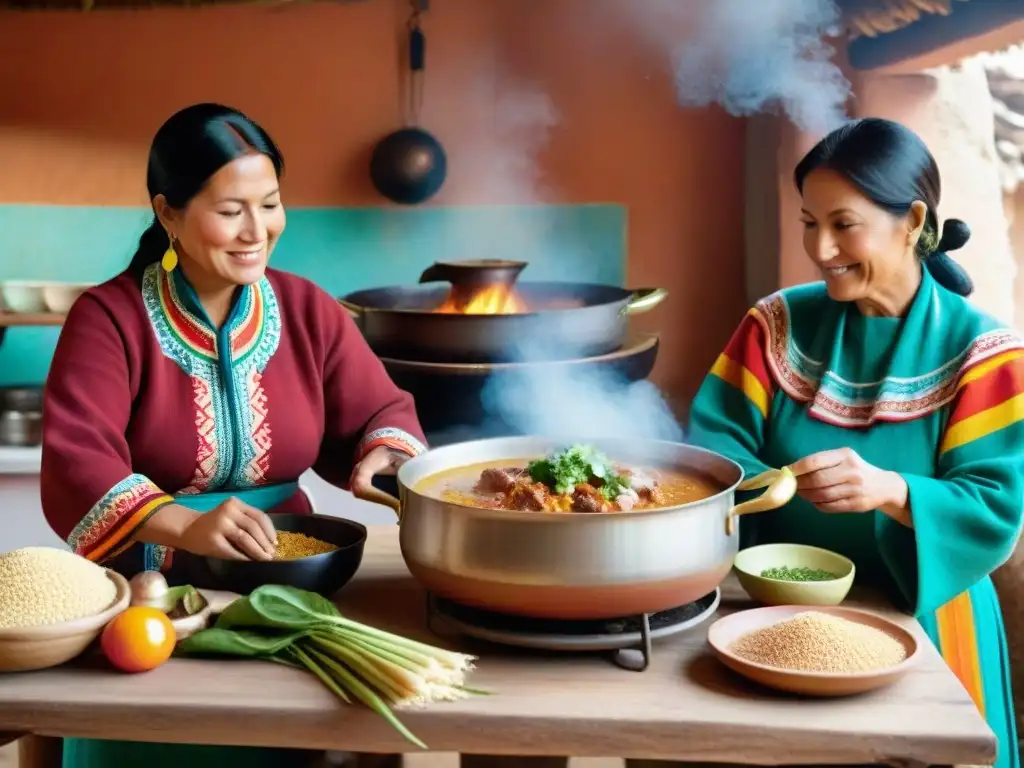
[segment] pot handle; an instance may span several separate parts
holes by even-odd
[[[780,469],[771,469],[743,482],[738,486],[738,490],[744,491],[767,487],[765,491],[759,496],[732,507],[726,518],[726,532],[730,537],[735,531],[735,519],[741,515],[776,509],[782,507],[792,499],[797,489],[797,478],[787,466]]]
[[[395,513],[399,523],[401,522],[402,514],[402,505],[400,500],[394,496],[373,486],[365,490],[353,491],[353,495],[357,498],[364,501],[377,504],[391,508]]]
[[[452,278],[454,270],[449,265],[442,263],[436,262],[424,270],[420,276],[418,281],[419,283],[438,282],[442,281],[447,282],[453,282]]]
[[[337,301],[356,321],[362,317],[365,311],[364,307],[361,306],[348,301],[342,298],[338,298]]]
[[[632,291],[632,295],[629,301],[621,310],[622,313],[631,315],[644,313],[653,309],[665,299],[667,295],[667,290],[660,288],[640,288]]]

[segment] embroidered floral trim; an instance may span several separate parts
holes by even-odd
[[[143,564],[144,570],[150,570],[165,571],[170,567],[171,561],[171,557],[173,550],[163,545],[157,545],[145,544],[143,551]]]
[[[132,542],[131,536],[158,509],[174,500],[143,475],[133,473],[115,485],[90,509],[68,537],[67,542],[76,553],[95,561],[107,560],[125,550]]]
[[[774,377],[783,391],[796,402],[810,403],[809,413],[820,420],[843,427],[866,427],[878,421],[907,421],[925,416],[948,404],[954,397],[960,377],[968,369],[994,356],[1013,349],[1024,349],[1024,343],[1018,334],[1006,329],[999,329],[981,334],[965,349],[937,369],[919,376],[906,378],[888,377],[876,382],[864,383],[849,382],[826,368],[826,364],[811,358],[802,351],[792,337],[789,306],[783,293],[777,293],[757,303],[757,318],[763,325],[768,341],[767,359]]]
[[[232,398],[222,372],[215,337],[210,329],[189,311],[178,294],[174,281],[156,264],[144,273],[142,295],[149,319],[164,354],[178,365],[191,379],[195,409],[195,421],[199,442],[194,473],[189,486],[180,493],[193,494],[226,486],[243,488],[264,483],[268,471],[272,443],[266,393],[261,383],[263,371],[280,344],[281,318],[275,292],[268,278],[246,288],[241,299],[244,303],[230,329],[232,362],[230,371]],[[240,452],[237,471],[229,478],[235,450]],[[236,439],[231,426],[237,418],[242,440]]]
[[[403,452],[410,456],[416,456],[426,451],[426,446],[415,437],[402,429],[391,427],[387,427],[372,431],[363,437],[356,452],[356,462],[360,460],[373,449],[382,445]]]

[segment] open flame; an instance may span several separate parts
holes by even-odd
[[[514,314],[526,312],[528,308],[526,304],[517,294],[511,285],[495,284],[474,291],[467,297],[461,297],[454,287],[443,304],[434,311],[439,313],[477,315],[497,315]]]

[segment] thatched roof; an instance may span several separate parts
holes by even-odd
[[[839,0],[848,33],[851,38],[864,37],[876,37],[880,35],[897,31],[929,16],[949,16],[953,11],[954,5],[971,1],[969,0]]]

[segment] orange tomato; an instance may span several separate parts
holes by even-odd
[[[108,660],[119,670],[130,673],[147,671],[158,667],[170,658],[175,646],[175,630],[168,616],[161,610],[149,607],[135,606],[130,607],[107,624],[101,635],[101,647]]]

